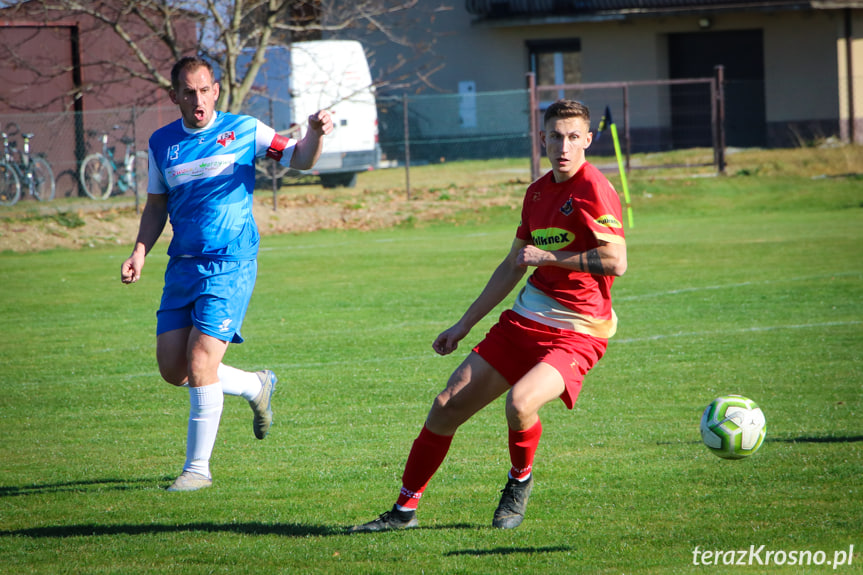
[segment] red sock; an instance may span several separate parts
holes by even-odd
[[[402,479],[403,484],[396,504],[405,508],[415,509],[428,483],[447,455],[453,436],[444,436],[435,434],[424,426],[414,442],[406,463]]]
[[[510,476],[516,479],[525,479],[530,475],[535,453],[537,449],[542,432],[542,426],[540,420],[530,428],[523,431],[518,431],[509,429],[509,449],[512,466],[510,472]]]

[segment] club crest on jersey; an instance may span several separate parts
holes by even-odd
[[[224,147],[227,147],[231,142],[235,141],[235,136],[234,131],[230,131],[220,134],[217,139],[217,142]]]
[[[568,216],[574,211],[572,198],[570,197],[562,207],[561,205],[560,211],[563,215]]]

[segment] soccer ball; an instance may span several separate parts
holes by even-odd
[[[710,451],[723,459],[739,459],[749,456],[759,449],[766,434],[766,420],[762,411],[754,401],[739,395],[728,395],[717,398],[707,406],[702,415],[700,427],[703,441]]]

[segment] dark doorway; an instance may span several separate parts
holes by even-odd
[[[712,77],[718,64],[724,66],[725,78],[725,111],[726,145],[740,147],[763,147],[766,143],[766,111],[765,106],[763,41],[761,29],[677,34],[669,34],[669,74],[672,79]],[[706,85],[671,86],[672,132],[674,147],[699,147],[712,145],[709,89]]]

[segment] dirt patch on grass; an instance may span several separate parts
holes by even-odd
[[[374,191],[344,190],[322,193],[280,193],[274,210],[272,195],[265,192],[255,194],[254,215],[262,235],[309,232],[324,229],[351,229],[368,230],[450,219],[480,207],[500,205],[517,208],[526,183],[514,181],[507,184],[472,189],[458,188],[416,191],[409,200],[403,190]],[[0,251],[30,252],[54,249],[77,249],[111,245],[125,245],[131,249],[137,234],[140,217],[131,201],[118,198],[107,204],[98,204],[88,200],[75,200],[56,205],[32,203],[28,206],[16,205],[14,210],[6,214],[0,213]],[[161,237],[170,238],[170,223]]]

